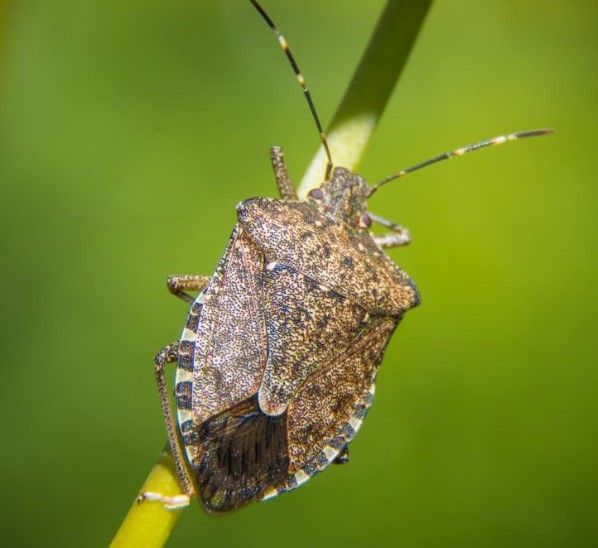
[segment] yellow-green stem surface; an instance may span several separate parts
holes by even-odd
[[[373,35],[339,107],[327,132],[327,136],[334,164],[353,170],[358,164],[373,132],[384,111],[393,90],[402,72],[432,0],[415,1],[399,0],[389,0],[380,17]],[[298,195],[303,198],[311,189],[320,185],[325,172],[326,160],[323,147],[319,147],[299,186]]]
[[[110,546],[114,548],[125,547],[157,547],[165,544],[172,530],[180,517],[182,510],[167,510],[161,502],[147,501],[140,503],[135,500]],[[142,487],[140,492],[157,492],[168,496],[179,494],[180,490],[178,480],[170,454],[164,451],[150,472]]]

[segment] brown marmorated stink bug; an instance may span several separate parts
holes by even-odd
[[[551,130],[534,130],[496,137],[440,155],[393,174],[372,187],[363,178],[341,167],[334,167],[328,144],[303,76],[281,33],[256,0],[250,0],[275,34],[296,75],[317,126],[329,161],[323,183],[303,200],[298,199],[287,172],[281,149],[274,146],[270,155],[281,199],[258,198],[245,200],[237,206],[238,220],[223,256],[212,278],[190,275],[169,277],[168,290],[192,305],[180,340],[164,348],[155,358],[155,371],[170,447],[184,494],[172,497],[150,492],[142,493],[140,500],[159,500],[171,509],[187,505],[196,495],[209,513],[225,513],[255,500],[264,500],[298,487],[331,463],[347,462],[347,447],[357,432],[373,400],[377,370],[390,337],[405,312],[419,303],[419,294],[412,280],[386,254],[383,249],[410,243],[409,231],[367,211],[366,199],[383,184],[431,164],[506,141],[544,134]],[[172,417],[163,366],[177,362],[175,389],[177,421]],[[389,229],[388,233],[378,237],[369,232],[373,221]],[[199,291],[196,299],[186,291]]]

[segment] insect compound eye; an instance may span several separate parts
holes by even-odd
[[[308,193],[308,197],[313,200],[318,201],[323,201],[324,195],[321,189],[317,188],[314,189],[313,189]]]
[[[367,212],[363,212],[360,216],[359,221],[359,226],[368,229],[370,228],[372,224],[372,220],[370,216]]]

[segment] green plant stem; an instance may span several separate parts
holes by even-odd
[[[111,548],[139,547],[144,548],[160,547],[165,544],[182,513],[182,509],[174,510],[167,510],[161,502],[145,502],[139,503],[135,500],[110,545]],[[169,496],[179,494],[181,490],[172,459],[169,453],[165,449],[150,472],[139,492],[156,492]]]
[[[327,132],[328,140],[335,165],[354,170],[357,165],[399,79],[432,1],[433,0],[388,0],[358,67]],[[319,147],[299,186],[298,192],[299,198],[304,198],[309,190],[320,185],[325,171],[326,159],[323,147]]]
[[[381,116],[405,64],[432,0],[388,0],[361,61],[330,126],[328,137],[335,164],[352,169],[356,166]],[[126,547],[141,546],[148,548],[163,546],[180,516],[181,510],[166,510],[160,502],[145,502],[141,504],[134,502],[112,542],[111,547]],[[171,456],[164,452],[149,474],[141,490],[173,495],[181,492]],[[325,158],[322,148],[316,154],[299,188],[299,196],[304,197],[310,189],[320,185],[325,169]]]

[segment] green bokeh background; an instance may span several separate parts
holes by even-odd
[[[375,405],[353,446],[350,465],[330,469],[294,493],[217,520],[202,514],[196,506],[186,512],[171,538],[171,546],[364,546],[375,542],[406,547],[585,546],[598,541],[596,290],[597,4],[591,1],[441,0],[433,6],[400,83],[359,169],[371,181],[446,149],[501,132],[549,125],[559,130],[551,137],[514,144],[430,168],[382,190],[372,201],[371,209],[411,227],[414,245],[390,253],[415,279],[423,295],[423,306],[407,315],[390,345],[380,373]],[[168,273],[211,273],[235,222],[234,204],[251,195],[275,195],[267,153],[271,144],[284,145],[294,178],[299,179],[317,144],[317,136],[290,71],[267,28],[245,1],[137,0],[34,0],[16,1],[4,12],[0,72],[0,227],[3,372],[0,390],[2,409],[2,544],[22,546],[103,546],[109,541],[166,439],[151,369],[153,352],[179,335],[186,307],[168,294],[163,283]],[[264,2],[289,39],[307,77],[324,121],[334,112],[381,9],[382,0]]]

